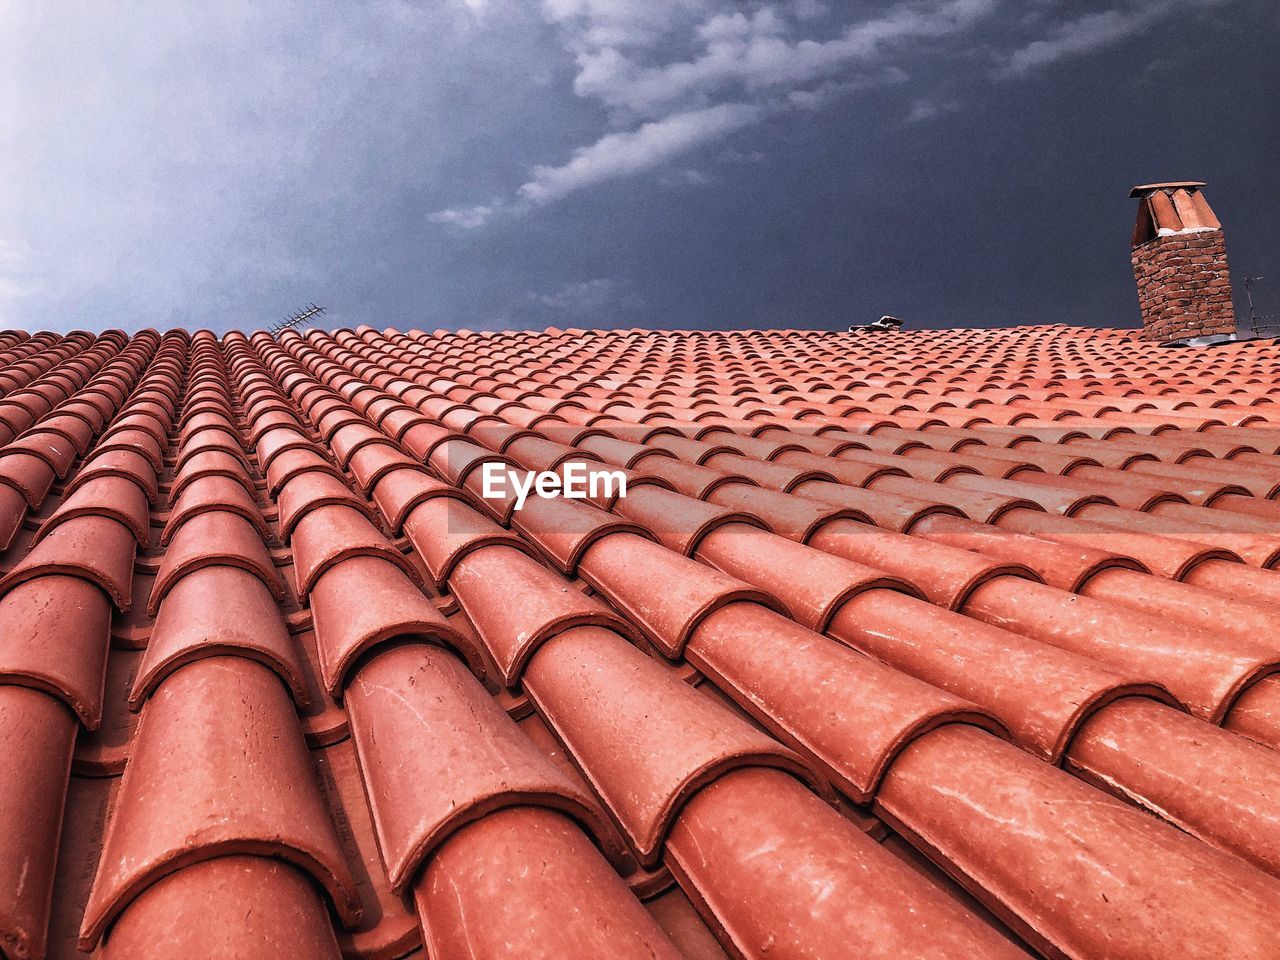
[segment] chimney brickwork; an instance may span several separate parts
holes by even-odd
[[[1219,223],[1203,196],[1200,183],[1183,182],[1136,187],[1131,196],[1142,200],[1133,238],[1132,261],[1142,319],[1142,339],[1163,343],[1186,337],[1236,334],[1236,324],[1224,237]]]

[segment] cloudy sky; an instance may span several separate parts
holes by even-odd
[[[1280,313],[1280,5],[1268,0],[462,0],[135,2],[0,0],[0,325],[55,329],[180,325],[225,329],[266,325],[310,300],[329,306],[329,325],[501,328],[554,326],[837,327],[892,312],[921,327],[1048,322],[1129,325],[1138,319],[1126,248],[1134,212],[1127,188],[1150,180],[1200,178],[1225,225],[1234,274],[1270,275],[1257,289],[1264,308]]]

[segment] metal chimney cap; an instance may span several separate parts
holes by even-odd
[[[1207,182],[1191,181],[1177,181],[1173,182],[1157,183],[1135,186],[1131,191],[1130,198],[1135,199],[1145,196],[1157,190],[1185,188],[1183,189],[1198,189],[1206,186]]]

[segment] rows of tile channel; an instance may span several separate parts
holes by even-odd
[[[1280,901],[1280,644],[1275,627],[1280,593],[1280,431],[1274,346],[1249,342],[1207,354],[1158,350],[1113,332],[1052,327],[868,337],[812,332],[285,333],[0,336],[0,569],[0,763],[10,790],[0,809],[0,956],[155,956],[706,957],[1269,956],[1269,921]],[[621,471],[628,485],[581,500],[481,496],[485,463],[516,471]]]

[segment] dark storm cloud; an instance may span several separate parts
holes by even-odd
[[[1260,0],[1055,1],[1051,0],[907,0],[855,5],[806,0],[544,0],[539,4],[508,0],[371,3],[0,4],[0,324],[52,328],[160,325],[258,326],[311,299],[331,306],[331,323],[486,328],[529,325],[834,326],[891,311],[928,325],[1061,321],[1118,324],[1136,319],[1126,245],[1132,182],[1181,177],[1208,179],[1237,270],[1265,271],[1278,242],[1276,12]]]

